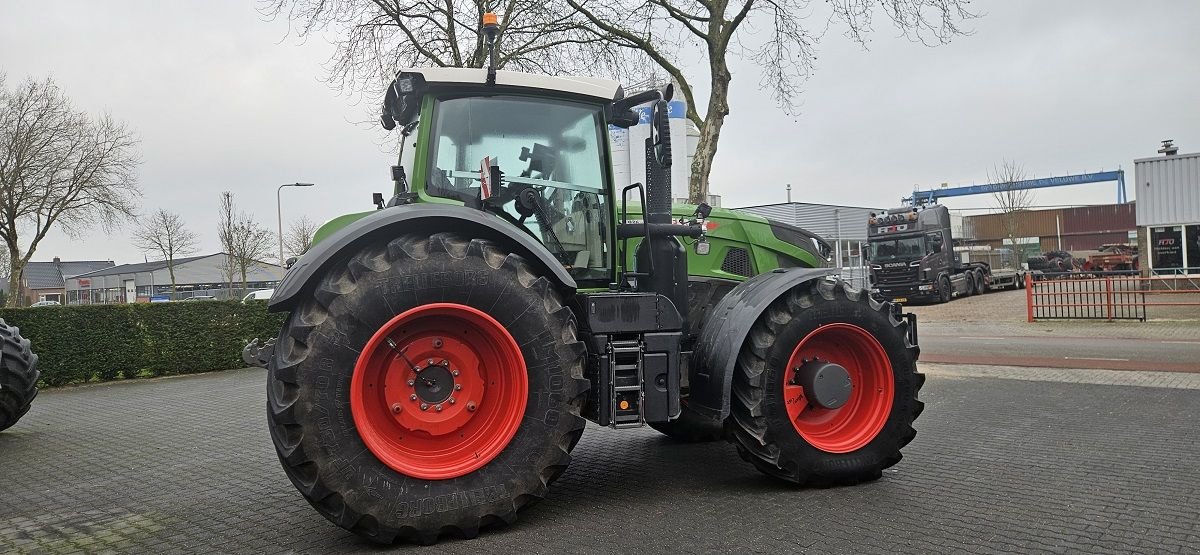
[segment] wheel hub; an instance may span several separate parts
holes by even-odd
[[[835,409],[845,405],[850,398],[853,390],[853,385],[850,374],[842,365],[831,362],[814,359],[794,369],[795,375],[792,383],[802,386],[807,400],[822,408]]]
[[[445,365],[434,365],[426,367],[414,378],[412,387],[420,400],[430,404],[446,402],[454,392],[455,380],[449,368],[448,361],[444,360]]]

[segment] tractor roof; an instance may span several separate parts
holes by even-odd
[[[598,78],[575,76],[554,76],[499,70],[496,74],[496,84],[501,86],[520,87],[564,92],[593,98],[608,102],[616,99],[621,90],[620,82]],[[487,77],[487,70],[482,68],[466,68],[446,67],[444,68],[414,68],[400,70],[404,73],[417,73],[422,75],[428,84],[462,84],[483,85]]]

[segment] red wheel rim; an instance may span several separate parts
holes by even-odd
[[[350,385],[350,401],[353,420],[364,443],[382,463],[407,476],[425,479],[447,479],[463,476],[484,466],[504,450],[517,431],[527,406],[528,382],[524,360],[517,342],[500,323],[479,309],[452,303],[434,303],[413,308],[391,319],[378,330],[360,353]]]
[[[892,365],[884,348],[874,336],[860,327],[845,323],[835,323],[822,326],[807,335],[793,351],[786,368],[783,384],[783,396],[789,419],[797,433],[813,447],[830,453],[848,453],[866,446],[880,433],[888,418],[894,400],[894,386]],[[848,400],[838,408],[828,409],[808,400],[803,389],[794,378],[799,368],[813,359],[838,364],[845,368],[851,381],[852,389]]]

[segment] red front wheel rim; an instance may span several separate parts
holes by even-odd
[[[451,303],[434,303],[413,308],[389,320],[369,339],[358,359],[350,385],[351,412],[358,433],[370,451],[384,464],[403,475],[425,479],[449,479],[465,475],[481,468],[501,453],[515,435],[525,412],[529,385],[524,360],[517,342],[500,323],[484,312],[468,306]]]
[[[894,401],[894,382],[892,365],[885,349],[871,333],[861,327],[846,323],[835,323],[822,326],[807,335],[791,353],[783,382],[783,397],[789,419],[796,432],[813,447],[830,453],[848,453],[863,448],[879,435],[887,421]],[[833,363],[845,368],[851,383],[851,392],[847,401],[837,408],[825,408],[809,399],[797,376],[803,366],[815,360]]]

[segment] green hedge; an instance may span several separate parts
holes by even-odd
[[[266,302],[198,301],[162,303],[0,309],[0,318],[20,328],[21,335],[31,341],[33,351],[38,355],[43,384],[49,386],[83,382],[204,372],[244,367],[241,350],[250,339],[275,337],[286,314],[266,312]]]

